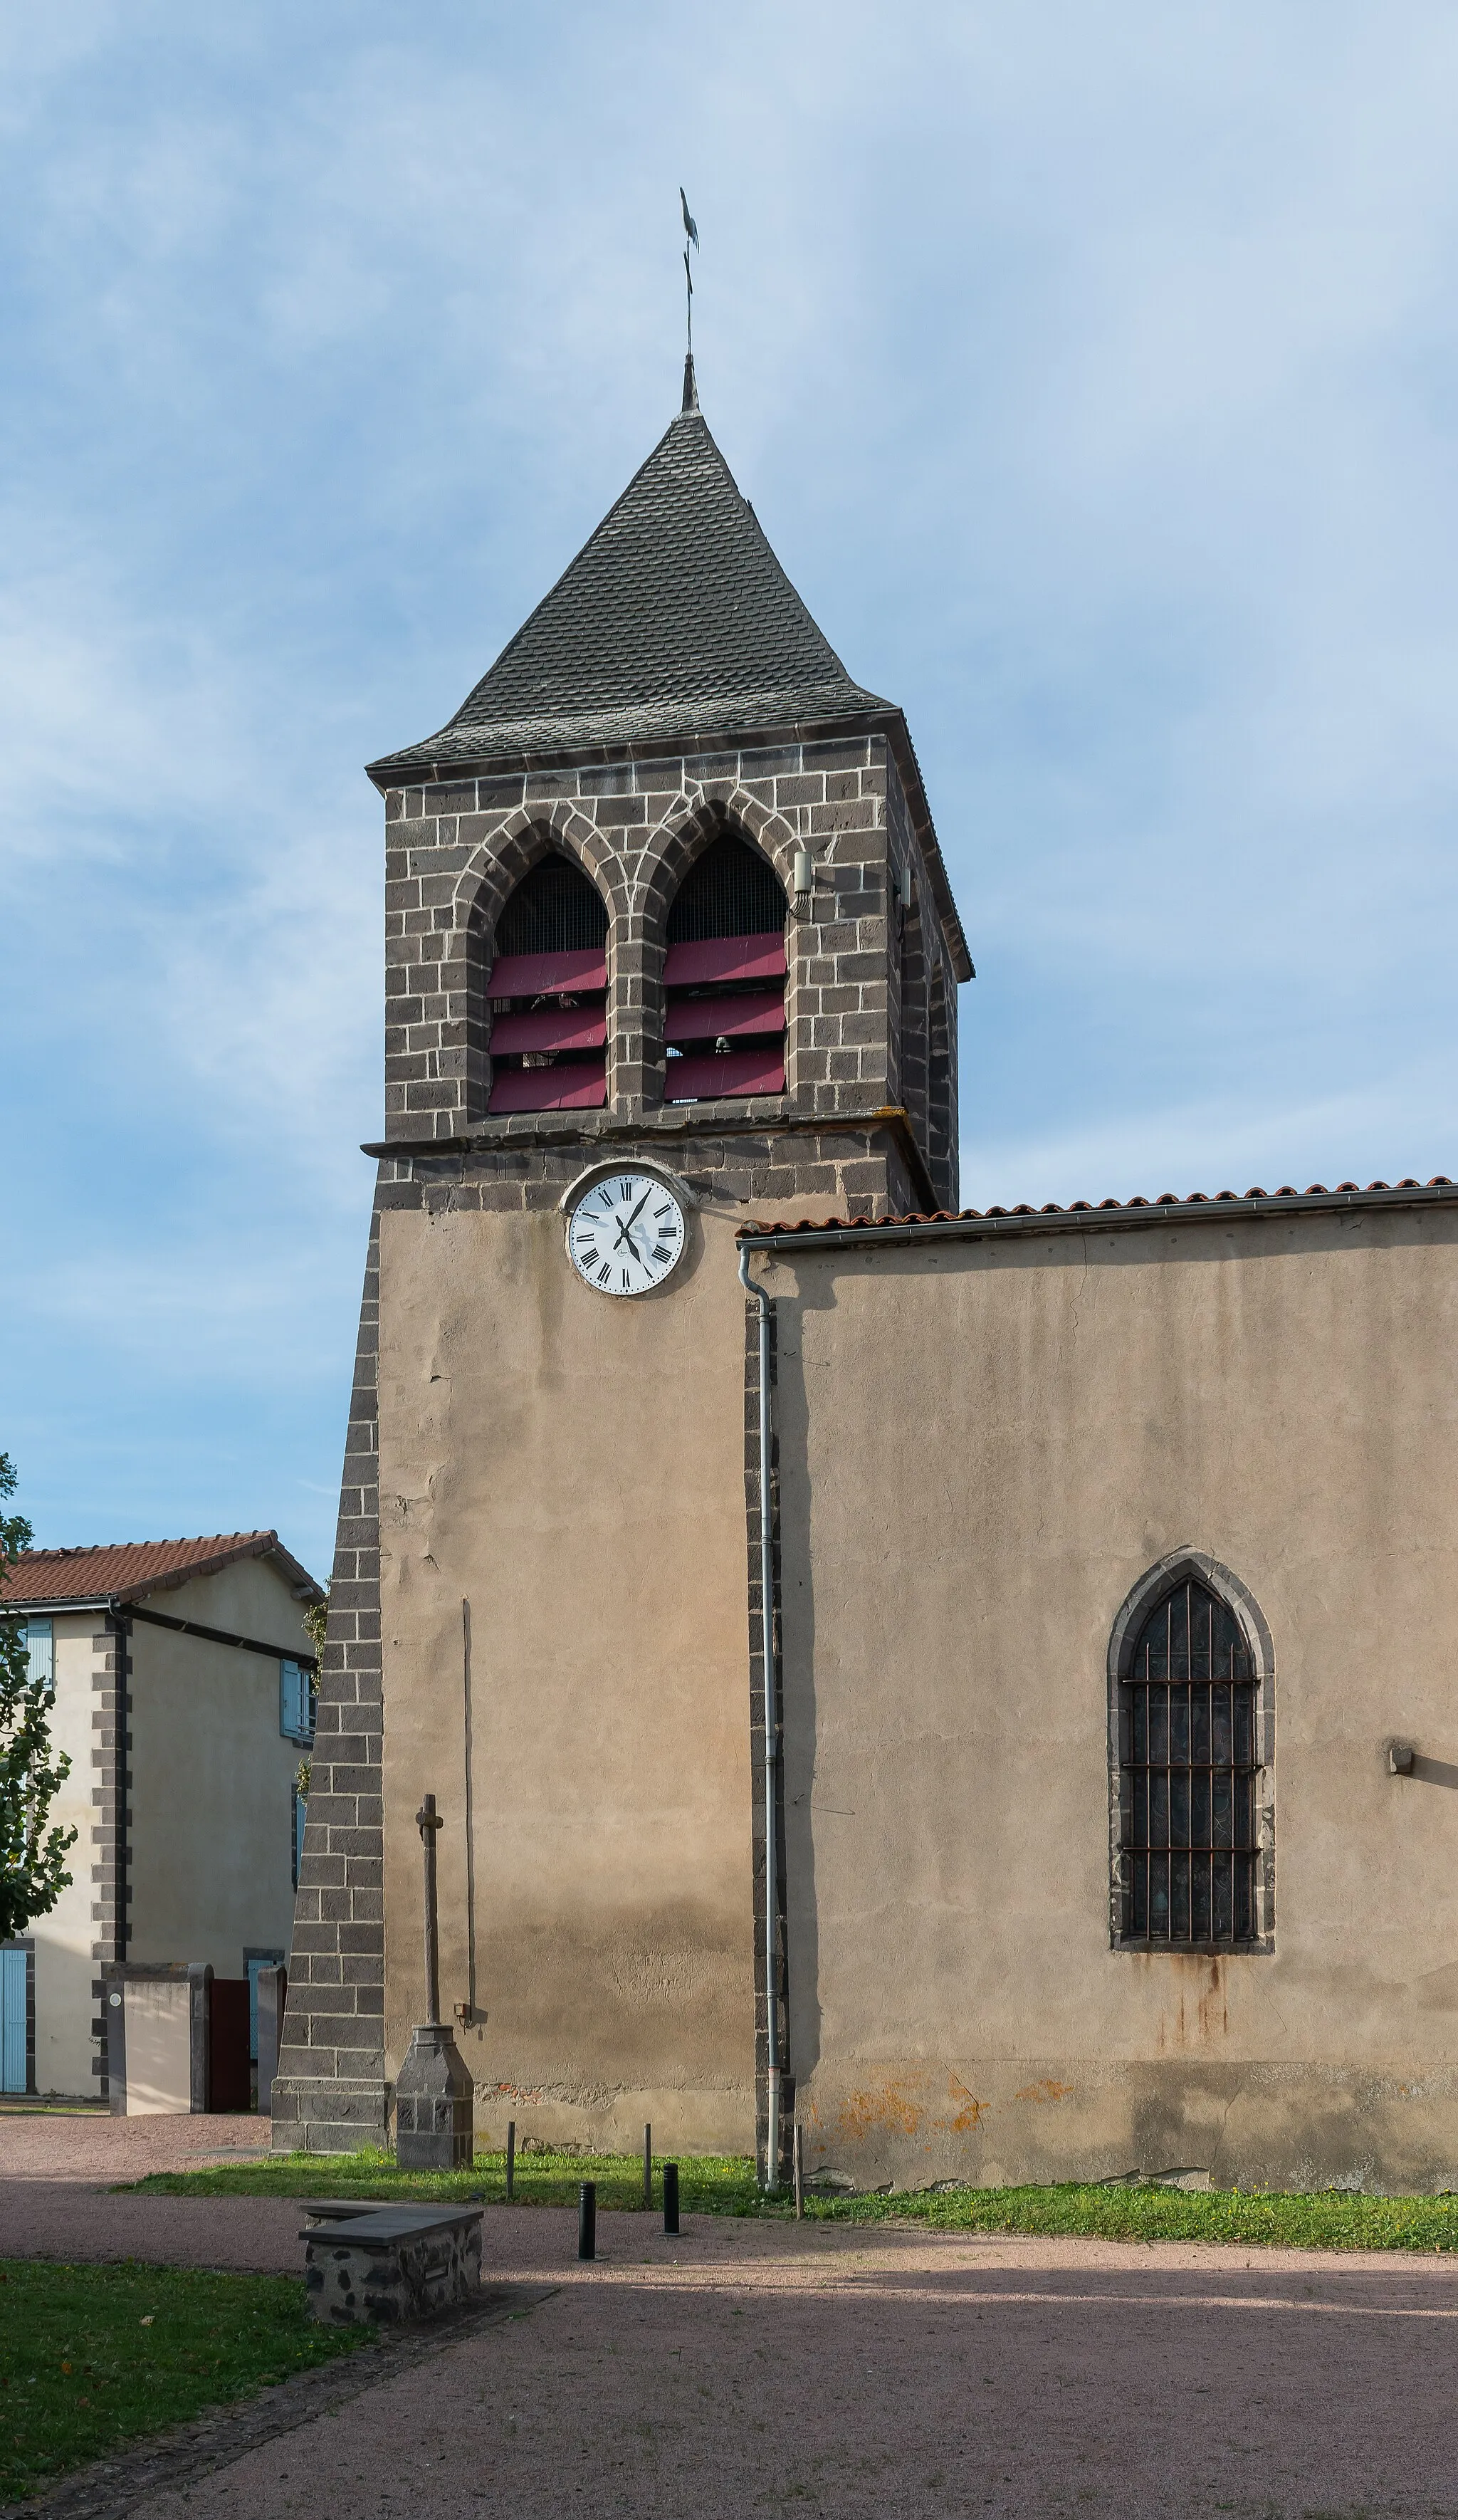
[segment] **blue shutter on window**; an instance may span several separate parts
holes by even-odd
[[[9,2093],[23,2093],[27,2089],[26,2023],[26,2003],[29,1956],[23,1949],[0,1950],[0,2089]]]
[[[298,1662],[281,1658],[280,1669],[280,1731],[285,1737],[296,1741],[303,1736],[305,1728],[304,1676]]]
[[[302,1860],[306,1815],[306,1799],[295,1790],[293,1801],[292,1870],[292,1886],[297,1890]]]
[[[49,1689],[54,1689],[55,1678],[54,1651],[54,1625],[49,1618],[29,1618],[21,1632],[27,1647],[29,1682],[33,1685],[39,1682]]]

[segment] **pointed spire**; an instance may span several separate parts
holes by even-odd
[[[691,360],[685,361],[683,408],[594,535],[443,731],[374,767],[399,785],[402,772],[454,760],[503,760],[803,723],[856,720],[891,705],[854,683],[780,567],[702,418]]]

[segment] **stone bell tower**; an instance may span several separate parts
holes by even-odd
[[[955,985],[972,971],[903,712],[853,682],[783,572],[699,412],[690,359],[680,413],[598,528],[441,733],[370,766],[386,810],[386,1124],[364,1302],[275,2119],[279,2141],[325,2149],[381,2138],[401,2032],[415,2006],[413,1923],[392,1929],[395,1873],[411,1920],[412,1812],[427,1788],[441,1807],[442,1967],[476,2075],[478,2134],[498,2091],[598,2133],[639,2107],[687,2141],[734,2136],[752,2072],[752,1869],[744,1742],[743,1310],[731,1236],[749,1216],[885,1215],[956,1206]],[[612,1307],[564,1275],[560,1210],[585,1173],[637,1164],[676,1181],[692,1208],[692,1261],[649,1303]],[[640,1755],[671,1702],[703,1751],[703,1808],[669,1822],[649,1803]],[[585,1762],[562,1742],[584,1729],[599,1746]],[[652,1988],[697,1987],[686,2012]]]

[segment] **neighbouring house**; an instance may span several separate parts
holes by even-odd
[[[304,1617],[324,1591],[269,1530],[196,1539],[27,1552],[0,1598],[2,1613],[22,1623],[32,1669],[52,1690],[52,1743],[70,1757],[70,1773],[52,1809],[55,1822],[79,1831],[67,1861],[72,1884],[22,1939],[0,1948],[0,2089],[107,2096],[109,2086],[103,1964],[115,1961],[200,1961],[233,1980],[287,1956],[302,1821],[297,1770],[312,1741],[316,1662]]]

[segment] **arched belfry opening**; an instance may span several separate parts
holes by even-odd
[[[784,1093],[784,1059],[787,900],[773,866],[733,831],[726,831],[692,863],[670,907],[666,928],[664,1102],[670,1102]]]
[[[508,897],[500,915],[486,991],[491,1016],[491,1114],[597,1108],[606,1102],[606,909],[591,880],[574,862],[554,850],[534,865]]]

